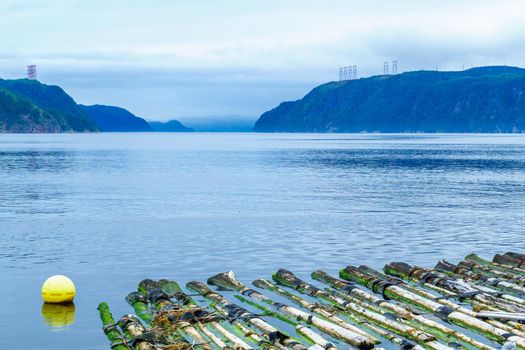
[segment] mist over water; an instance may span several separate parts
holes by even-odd
[[[431,267],[442,257],[454,262],[473,251],[485,257],[507,250],[524,251],[523,230],[525,223],[525,135],[244,134],[140,134],[0,135],[0,273],[4,282],[1,289],[0,327],[6,332],[1,336],[5,348],[46,349],[99,349],[107,347],[96,308],[100,301],[107,301],[117,318],[131,310],[123,299],[143,278],[171,278],[184,283],[193,279],[203,280],[213,274],[232,269],[246,285],[259,276],[267,278],[280,267],[290,269],[303,278],[319,267],[333,273],[349,264],[367,264],[379,270],[387,262],[398,260]],[[74,309],[43,310],[39,287],[47,277],[58,273],[67,275],[75,281],[78,293]]]

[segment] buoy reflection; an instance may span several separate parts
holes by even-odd
[[[42,306],[42,315],[45,323],[52,327],[64,327],[73,324],[75,321],[75,307],[74,303],[60,304],[56,304],[44,303]]]

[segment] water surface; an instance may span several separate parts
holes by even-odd
[[[186,282],[192,279],[204,279],[217,272],[232,269],[246,284],[257,277],[267,277],[279,267],[285,267],[304,277],[318,267],[333,272],[349,264],[368,264],[376,268],[396,259],[431,267],[442,256],[454,262],[473,250],[486,257],[505,250],[525,251],[522,232],[525,225],[525,136],[517,135],[235,134],[138,134],[0,135],[0,273],[2,277],[0,323],[2,344],[8,348],[43,349],[109,349],[101,330],[96,307],[100,301],[108,301],[115,316],[131,311],[123,299],[142,278],[168,278]],[[46,277],[57,273],[66,274],[76,282],[78,291],[74,316],[70,310],[45,310],[43,318],[39,288]],[[66,327],[51,327],[72,321],[76,322]]]

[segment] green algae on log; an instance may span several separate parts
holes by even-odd
[[[334,337],[342,340],[360,349],[372,349],[374,342],[371,342],[369,338],[336,324],[324,320],[309,313],[272,300],[260,293],[252,289],[248,288],[235,278],[234,274],[231,271],[219,274],[208,279],[208,283],[232,290],[232,289],[253,299],[270,305],[280,312],[288,316],[296,318],[303,322],[307,322],[322,331]]]
[[[129,350],[130,348],[125,341],[122,334],[115,325],[115,322],[111,313],[108,305],[105,301],[99,304],[98,308],[100,316],[103,326],[103,330],[106,336],[111,343],[110,347],[114,350]]]
[[[384,349],[378,345],[383,344],[389,350],[395,348],[419,350],[426,349],[440,350],[467,349],[494,350],[500,348],[525,350],[525,326],[522,322],[525,312],[525,293],[522,293],[525,282],[525,255],[518,253],[497,254],[492,262],[472,254],[456,265],[442,259],[433,270],[400,262],[387,264],[383,273],[367,266],[349,266],[339,272],[340,280],[321,270],[314,271],[311,275],[313,282],[299,278],[292,272],[280,268],[272,277],[276,283],[262,278],[253,281],[254,289],[248,287],[238,280],[232,272],[221,273],[208,279],[208,283],[222,290],[231,290],[220,294],[201,282],[189,282],[184,289],[176,281],[147,279],[140,282],[136,292],[130,293],[126,298],[136,315],[124,315],[116,325],[106,303],[99,304],[99,310],[105,333],[113,349],[164,350],[293,350]],[[236,298],[247,305],[247,309],[231,301]],[[253,313],[248,306],[263,310],[262,314]],[[203,299],[188,293],[187,289],[197,292]],[[292,302],[293,306],[281,303],[283,298]]]

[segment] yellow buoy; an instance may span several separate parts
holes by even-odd
[[[49,277],[44,283],[42,287],[42,294],[43,300],[47,303],[65,303],[72,302],[75,296],[76,292],[75,286],[73,282],[67,277],[62,275],[54,275],[56,276]]]

